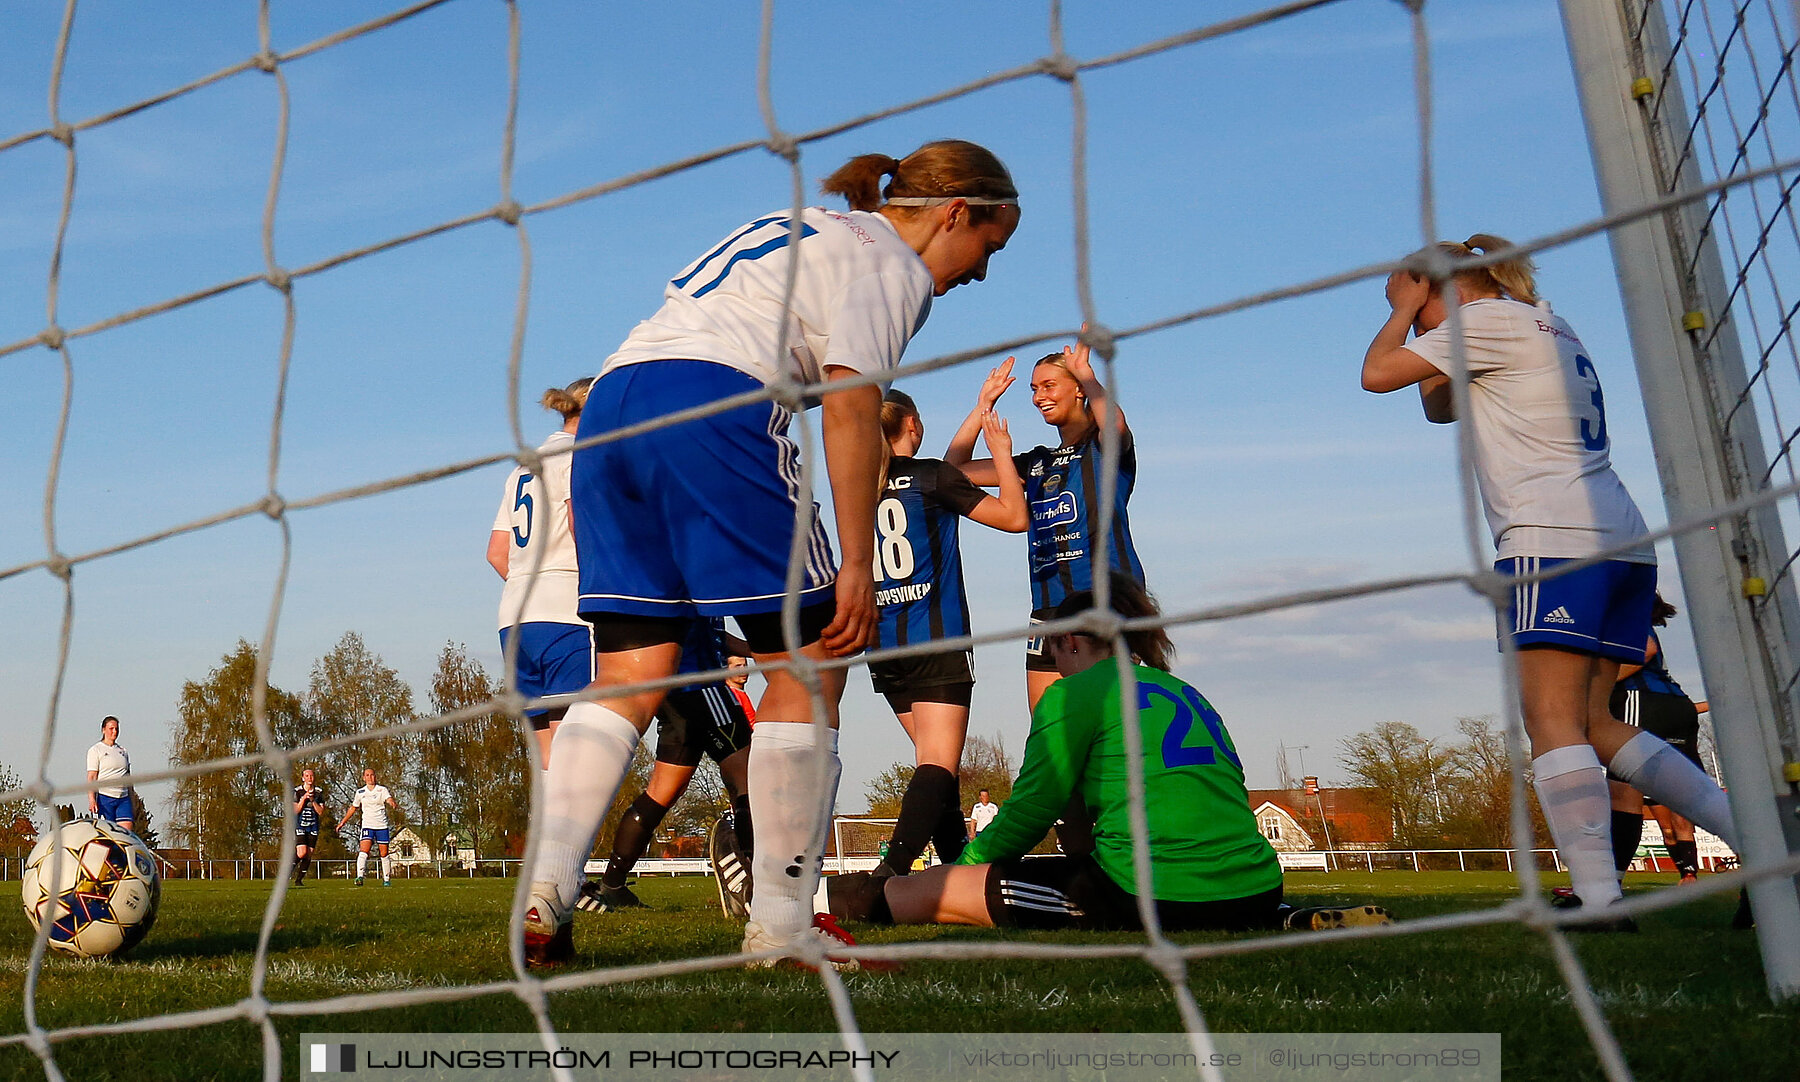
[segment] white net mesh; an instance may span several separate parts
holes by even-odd
[[[1714,394],[1710,403],[1735,499],[1764,502],[1768,552],[1743,553],[1745,569],[1766,578],[1767,592],[1750,601],[1778,683],[1783,714],[1777,721],[1786,760],[1800,758],[1792,706],[1800,673],[1790,646],[1797,636],[1794,571],[1798,550],[1778,544],[1782,537],[1800,538],[1800,516],[1792,493],[1800,479],[1793,456],[1800,434],[1800,350],[1793,341],[1794,271],[1800,264],[1800,236],[1792,206],[1796,177],[1771,168],[1791,163],[1800,121],[1800,95],[1791,70],[1796,41],[1791,12],[1768,2],[1690,5],[1626,5],[1633,46],[1640,51],[1653,88],[1643,96],[1666,196],[1684,195],[1701,186],[1716,187],[1703,201],[1684,205],[1677,220],[1688,311],[1702,317],[1689,330]],[[1709,264],[1714,252],[1723,268]]]
[[[70,0],[52,51],[48,126],[0,139],[0,156],[60,145],[64,178],[41,330],[0,346],[0,359],[46,349],[62,368],[61,410],[44,493],[44,554],[0,571],[0,581],[48,575],[62,591],[60,645],[34,783],[17,792],[45,803],[84,789],[52,783],[50,763],[77,596],[74,571],[163,541],[266,515],[280,529],[281,545],[259,656],[259,683],[264,684],[284,609],[294,513],[383,496],[513,459],[534,460],[517,405],[524,335],[533,289],[532,227],[542,216],[737,155],[768,153],[787,163],[795,205],[803,204],[801,158],[809,144],[936,104],[1049,77],[1066,84],[1073,121],[1070,140],[1074,278],[1086,339],[1105,360],[1103,379],[1127,407],[1136,393],[1127,345],[1151,333],[1379,277],[1390,264],[1355,266],[1193,309],[1177,307],[1128,327],[1109,326],[1092,289],[1086,81],[1094,71],[1153,60],[1329,6],[1325,0],[1300,0],[1083,58],[1064,53],[1061,6],[1049,5],[1049,53],[1029,62],[801,132],[784,128],[769,89],[775,66],[772,2],[762,12],[759,103],[768,132],[523,205],[513,195],[522,12],[505,4],[507,110],[497,141],[497,184],[492,202],[383,239],[371,239],[294,266],[283,260],[279,231],[291,109],[288,67],[393,27],[439,16],[444,0],[420,3],[280,52],[272,47],[268,4],[261,5],[254,50],[211,74],[79,120],[66,117],[60,104],[65,64],[73,52],[76,3]],[[520,262],[508,381],[513,448],[293,497],[283,487],[283,422],[295,333],[304,324],[295,302],[296,285],[429,238],[497,222],[513,230]],[[272,359],[276,405],[268,442],[266,497],[218,508],[86,551],[66,551],[58,536],[58,477],[80,350],[106,332],[257,286],[273,290],[280,306],[280,344]],[[77,169],[89,133],[228,81],[271,79],[277,96],[267,194],[260,219],[262,269],[191,288],[71,328],[62,324],[62,253],[77,212]],[[1790,530],[1794,530],[1797,353],[1789,330],[1795,286],[1781,284],[1800,240],[1789,205],[1793,182],[1766,170],[1791,156],[1796,119],[1791,15],[1766,2],[1672,7],[1681,41],[1705,40],[1718,65],[1737,55],[1765,80],[1741,91],[1713,65],[1684,52],[1670,74],[1692,82],[1712,124],[1681,140],[1712,179],[1763,170],[1754,183],[1718,187],[1715,226],[1736,262],[1733,298],[1754,341],[1756,379],[1741,397],[1725,404],[1723,424],[1739,409],[1756,411],[1770,436],[1767,469],[1748,478],[1747,499],[1781,503]],[[57,1080],[57,1045],[92,1035],[188,1028],[241,1019],[261,1027],[266,1077],[282,1074],[275,1017],[335,1015],[499,994],[513,994],[533,1015],[549,1049],[557,1046],[546,997],[555,992],[738,966],[737,954],[537,978],[525,971],[514,944],[513,979],[479,985],[415,988],[292,1002],[272,1001],[265,993],[271,938],[287,894],[284,875],[274,881],[244,998],[228,1005],[89,1026],[48,1028],[40,1024],[36,995],[46,942],[39,935],[23,993],[26,1030],[0,1040],[29,1047]],[[860,948],[861,953],[906,959],[1002,957],[1136,957],[1162,974],[1197,1053],[1210,1052],[1206,1018],[1188,986],[1188,963],[1211,956],[1304,948],[1306,938],[1270,936],[1182,946],[1165,937],[1146,901],[1142,943],[1083,946],[984,940]],[[1508,905],[1348,932],[1349,936],[1401,936],[1501,922],[1520,922],[1541,931],[1609,1078],[1631,1074],[1559,921],[1542,899],[1524,800],[1524,751],[1513,734],[1515,861],[1522,895]],[[1418,587],[1461,583],[1503,607],[1506,587],[1487,570],[1475,494],[1464,491],[1464,516],[1472,559],[1469,567],[1369,580],[1338,588],[1270,593],[1237,605],[1185,608],[1155,622],[1191,625]],[[491,705],[298,748],[278,746],[258,691],[258,748],[246,754],[132,777],[139,784],[261,763],[283,777],[292,761],[349,743],[386,739],[475,717]],[[1420,237],[1434,240],[1430,40],[1425,5],[1408,4],[1416,79]],[[1123,664],[1138,882],[1150,882],[1134,676]],[[1033,344],[1066,340],[1074,331],[1056,328],[909,362],[901,378],[993,357]],[[1742,874],[1715,877],[1705,890],[1635,897],[1623,912],[1639,914],[1740,886]],[[829,967],[820,974],[848,1045],[861,1046],[853,998]],[[1055,628],[1020,624],[959,641],[966,645],[1014,641]],[[809,468],[820,460],[812,421],[800,414],[797,438]],[[1073,625],[1112,637],[1128,627],[1098,611]],[[1590,224],[1525,246],[1543,250],[1598,228]],[[1108,437],[1106,494],[1117,481],[1118,446]],[[791,400],[814,388],[775,386],[768,395]],[[508,693],[497,704],[517,715],[526,703]],[[1793,579],[1792,555],[1780,561],[1779,583]],[[893,651],[890,656],[943,648],[941,643]],[[1505,666],[1508,702],[1515,677],[1510,655]],[[1764,874],[1795,871],[1794,861]]]

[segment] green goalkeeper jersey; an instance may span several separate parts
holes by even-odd
[[[1154,898],[1165,901],[1214,901],[1252,896],[1280,885],[1282,872],[1273,849],[1259,831],[1248,802],[1241,763],[1217,713],[1196,690],[1166,672],[1135,666]],[[1020,857],[1037,844],[1065,808],[1072,793],[1079,792],[1094,822],[1095,860],[1118,885],[1135,895],[1127,770],[1118,665],[1110,659],[1051,685],[1034,711],[1022,769],[1012,793],[991,823],[964,849],[959,864],[978,864]]]

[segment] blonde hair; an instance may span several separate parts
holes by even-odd
[[[1055,367],[1069,374],[1073,379],[1073,374],[1070,370],[1063,353],[1059,351],[1046,355],[1035,362],[1032,368],[1047,366]],[[1092,408],[1084,392],[1080,390],[1078,385],[1077,394],[1083,411],[1091,417],[1092,413]]]
[[[901,160],[882,154],[858,155],[824,179],[820,186],[823,193],[844,196],[853,210],[876,211],[889,199],[969,198],[1016,201],[1019,195],[1008,170],[992,152],[977,144],[962,140],[941,140],[925,144]],[[1002,208],[995,205],[971,205],[969,221],[975,225],[988,220]],[[911,206],[889,208],[887,212],[909,218],[923,208]],[[883,186],[882,179],[888,176],[894,178]]]
[[[560,412],[565,422],[577,416],[582,412],[594,379],[593,377],[583,377],[563,388],[549,388],[543,394],[539,402],[544,408]]]
[[[1491,295],[1496,294],[1528,304],[1537,304],[1540,298],[1536,290],[1534,275],[1535,265],[1528,255],[1519,255],[1509,260],[1453,272],[1453,277],[1463,294]],[[1453,266],[1477,256],[1513,247],[1510,241],[1495,235],[1476,233],[1463,242],[1440,242],[1433,247],[1450,258]]]
[[[917,418],[919,414],[914,400],[907,394],[897,389],[890,389],[883,398],[880,414],[880,419],[884,436],[890,442],[898,438],[902,433],[905,420],[910,417]]]

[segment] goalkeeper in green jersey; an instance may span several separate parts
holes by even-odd
[[[1021,928],[1139,929],[1141,888],[1134,870],[1120,669],[1112,642],[1081,631],[1050,635],[1045,642],[1062,678],[1045,692],[1034,711],[1018,783],[992,822],[965,849],[957,864],[938,866],[908,877],[875,878],[867,873],[831,877],[825,899],[837,918],[912,923],[938,922]],[[1203,696],[1168,672],[1172,648],[1162,628],[1126,631],[1135,671],[1151,867],[1151,889],[1161,925],[1168,930],[1269,928],[1283,923],[1282,873],[1274,850],[1259,831],[1247,799],[1241,762],[1219,717]],[[1025,856],[1042,838],[1077,793],[1095,823],[1093,853],[1036,858]],[[1155,615],[1158,610],[1142,585],[1116,571],[1110,577],[1111,608],[1126,618]],[[1058,620],[1094,607],[1091,591],[1070,594],[1054,611]]]

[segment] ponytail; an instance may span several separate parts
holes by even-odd
[[[1540,300],[1535,284],[1535,265],[1529,257],[1522,254],[1501,262],[1463,269],[1455,269],[1457,265],[1473,258],[1513,247],[1510,241],[1493,234],[1476,233],[1463,242],[1440,242],[1434,247],[1452,262],[1452,276],[1464,297],[1503,296],[1527,304],[1536,305]]]
[[[1523,303],[1536,305],[1540,299],[1536,291],[1534,275],[1535,265],[1528,255],[1520,255],[1511,259],[1486,266],[1470,273],[1484,276],[1505,295]],[[1478,233],[1468,237],[1463,246],[1471,253],[1487,254],[1512,247],[1509,241],[1491,234]]]
[[[821,192],[844,196],[853,210],[885,212],[909,217],[922,208],[958,198],[969,200],[971,225],[987,221],[1005,205],[1017,206],[1018,194],[1008,171],[996,156],[980,145],[962,140],[942,140],[923,145],[902,160],[881,154],[865,154],[853,158],[821,182]],[[890,175],[893,179],[883,186],[882,179]]]
[[[820,186],[823,194],[844,196],[853,211],[872,211],[878,209],[882,201],[882,178],[896,173],[901,164],[898,160],[884,154],[864,154],[853,158],[823,180]]]
[[[544,408],[560,412],[565,422],[580,415],[583,409],[594,379],[590,376],[572,382],[565,388],[550,388],[541,395],[540,403]]]

